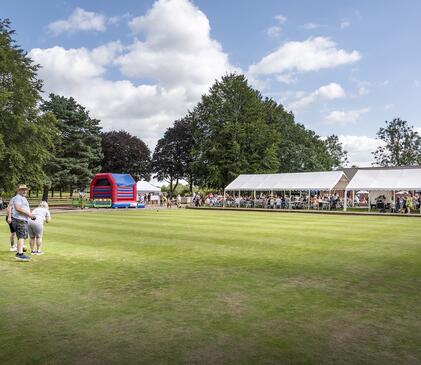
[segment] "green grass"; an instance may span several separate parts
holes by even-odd
[[[8,250],[6,224],[0,225],[3,242],[0,254],[0,364],[152,364],[156,363],[219,364],[421,364],[421,220],[416,218],[340,216],[278,213],[177,210],[160,210],[56,214],[45,232],[45,255],[33,258],[30,263],[15,262]]]

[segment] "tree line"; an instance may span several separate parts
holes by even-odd
[[[241,173],[263,173],[331,170],[347,164],[347,153],[335,134],[323,139],[313,131],[296,122],[293,114],[272,99],[263,97],[259,91],[250,86],[244,75],[228,74],[215,82],[194,108],[167,129],[152,153],[143,141],[124,130],[103,132],[99,120],[91,117],[88,110],[71,97],[50,94],[47,100],[42,99],[42,81],[36,76],[39,68],[15,42],[9,19],[0,20],[0,191],[12,192],[17,184],[24,181],[33,188],[42,189],[47,199],[49,189],[64,190],[85,189],[96,172],[129,173],[137,179],[148,179],[152,177],[169,182],[169,192],[173,192],[181,181],[187,181],[191,190],[196,186],[220,190]],[[419,164],[421,160],[421,140],[417,132],[405,121],[395,119],[379,130],[378,137],[386,142],[375,153],[375,162],[381,165]]]

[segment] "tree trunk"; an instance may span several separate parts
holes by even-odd
[[[177,188],[179,181],[178,177],[176,180],[176,184],[174,185],[174,189],[172,190],[175,190]]]
[[[60,187],[59,190],[59,197],[62,198],[62,187]]]
[[[193,192],[193,178],[191,175],[189,178],[189,186],[190,194],[194,193]]]
[[[38,199],[39,195],[39,191],[37,188],[36,192],[36,196]]]
[[[70,198],[73,198],[73,189],[71,186],[70,191]]]
[[[54,195],[54,188],[52,188],[51,191],[51,196],[53,199]]]
[[[171,177],[170,182],[170,197],[172,197],[173,193],[173,180]]]
[[[48,185],[44,185],[43,190],[42,200],[47,202],[48,201],[49,189]]]

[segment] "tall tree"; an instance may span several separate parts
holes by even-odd
[[[287,112],[282,105],[278,104],[271,99],[267,99],[263,102],[265,113],[265,119],[277,133],[278,137],[277,146],[277,171],[282,172],[319,171],[330,170],[345,162],[346,152],[342,148],[336,136],[332,136],[324,140],[313,131],[308,129],[303,125],[295,122],[294,116],[292,112]]]
[[[175,121],[173,127],[172,126],[174,136],[181,142],[179,145],[179,154],[177,157],[177,162],[180,167],[182,171],[182,175],[183,179],[189,183],[189,189],[191,194],[193,190],[193,185],[195,181],[194,177],[193,160],[193,149],[195,145],[193,130],[193,118],[191,112],[187,116],[179,120]]]
[[[102,140],[102,149],[104,156],[101,164],[103,173],[104,172],[127,173],[132,175],[135,179],[142,179],[149,180],[151,176],[151,152],[145,143],[139,138],[123,130],[119,131],[114,131],[106,132],[101,134]]]
[[[40,108],[45,112],[52,112],[58,121],[58,126],[59,134],[55,144],[55,150],[53,158],[49,160],[46,166],[46,170],[53,186],[61,189],[68,188],[72,190],[75,188],[83,189],[87,187],[93,175],[101,170],[100,163],[103,157],[101,145],[101,128],[99,125],[99,120],[91,118],[87,110],[72,98],[68,98],[61,96],[50,94],[50,99],[43,102]]]
[[[163,137],[158,142],[153,154],[153,170],[157,179],[168,181],[171,195],[177,187],[181,179],[185,179],[189,181],[191,191],[193,182],[192,161],[192,151],[193,141],[191,120],[189,116],[182,119],[175,121],[173,126],[167,129]]]
[[[402,166],[420,164],[421,162],[421,138],[417,132],[415,131],[413,126],[409,126],[407,121],[397,118],[390,121],[385,121],[386,127],[381,127],[377,134],[378,139],[383,142],[383,145],[379,146],[375,152],[373,152],[375,160],[374,164],[381,166]]]
[[[55,118],[50,114],[40,115],[38,105],[42,84],[41,80],[37,79],[37,71],[39,66],[34,64],[22,49],[18,46],[13,38],[14,32],[11,28],[9,19],[0,20],[0,190],[12,191],[19,182],[27,182],[34,187],[43,184],[45,177],[43,170],[43,165],[50,155],[49,150],[55,137]]]
[[[193,111],[195,144],[193,165],[196,177],[200,185],[206,186],[218,189],[222,189],[240,173],[252,173],[275,172],[277,168],[277,132],[266,121],[260,93],[249,86],[247,81],[243,75],[231,74],[223,77],[221,81],[216,81],[207,94],[203,96],[201,101]]]
[[[329,158],[327,163],[333,168],[343,167],[348,164],[349,160],[348,159],[347,151],[343,149],[343,144],[339,140],[337,135],[333,134],[333,135],[327,137],[324,141]]]

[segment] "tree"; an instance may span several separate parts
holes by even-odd
[[[55,118],[49,113],[41,115],[38,108],[42,84],[41,80],[37,79],[37,71],[39,66],[34,64],[22,49],[18,46],[13,38],[14,30],[11,30],[9,19],[0,20],[0,190],[12,191],[19,182],[25,182],[35,187],[43,184],[46,177],[43,170],[43,165],[50,156],[50,151],[55,135]]]
[[[249,86],[247,81],[243,75],[231,74],[223,77],[221,81],[216,81],[207,94],[202,97],[201,101],[193,111],[192,115],[194,122],[194,136],[195,142],[193,167],[196,178],[200,185],[218,189],[222,189],[237,176],[242,173],[268,173],[277,171],[277,132],[266,121],[260,93]]]
[[[72,192],[74,188],[85,189],[89,183],[94,174],[100,171],[100,163],[103,157],[101,145],[101,140],[99,120],[91,118],[87,110],[72,98],[68,98],[61,96],[50,94],[50,99],[43,102],[41,106],[41,111],[53,113],[58,121],[58,129],[59,133],[55,143],[55,150],[54,155],[48,162],[45,167],[47,173],[50,179],[52,186],[60,189],[69,188]]]
[[[193,132],[193,118],[191,114],[179,120],[175,121],[173,127],[172,126],[174,138],[177,138],[180,142],[178,152],[178,156],[176,157],[178,166],[180,166],[182,178],[189,183],[189,189],[191,194],[193,191],[194,178],[193,159],[193,151],[195,143]]]
[[[153,171],[156,173],[155,178],[169,182],[170,195],[173,195],[174,191],[177,187],[181,179],[185,179],[189,181],[190,185],[190,189],[192,189],[193,180],[192,163],[192,153],[191,155],[193,141],[191,119],[188,117],[175,121],[173,126],[167,129],[163,137],[158,142],[153,154]]]
[[[128,173],[136,179],[141,179],[150,180],[151,170],[151,152],[145,143],[137,137],[132,135],[125,131],[109,131],[101,134],[102,141],[101,143],[104,156],[101,164],[103,172]]]
[[[346,162],[346,151],[342,151],[342,146],[339,142],[337,136],[331,136],[324,140],[313,131],[305,128],[305,126],[296,122],[292,112],[287,112],[282,105],[278,104],[271,99],[265,99],[263,103],[265,112],[265,118],[271,128],[278,137],[277,144],[277,171],[282,172],[323,171],[337,167],[341,164]]]
[[[421,138],[418,133],[414,131],[414,127],[408,125],[407,121],[396,118],[390,122],[386,121],[386,127],[381,127],[377,134],[378,139],[383,142],[383,145],[379,146],[375,152],[373,152],[375,160],[374,164],[381,166],[405,166],[419,164],[421,163]]]
[[[333,168],[343,167],[348,164],[349,160],[348,161],[347,151],[343,149],[343,146],[339,139],[337,135],[333,134],[333,135],[327,137],[324,141],[329,158],[328,164]]]

